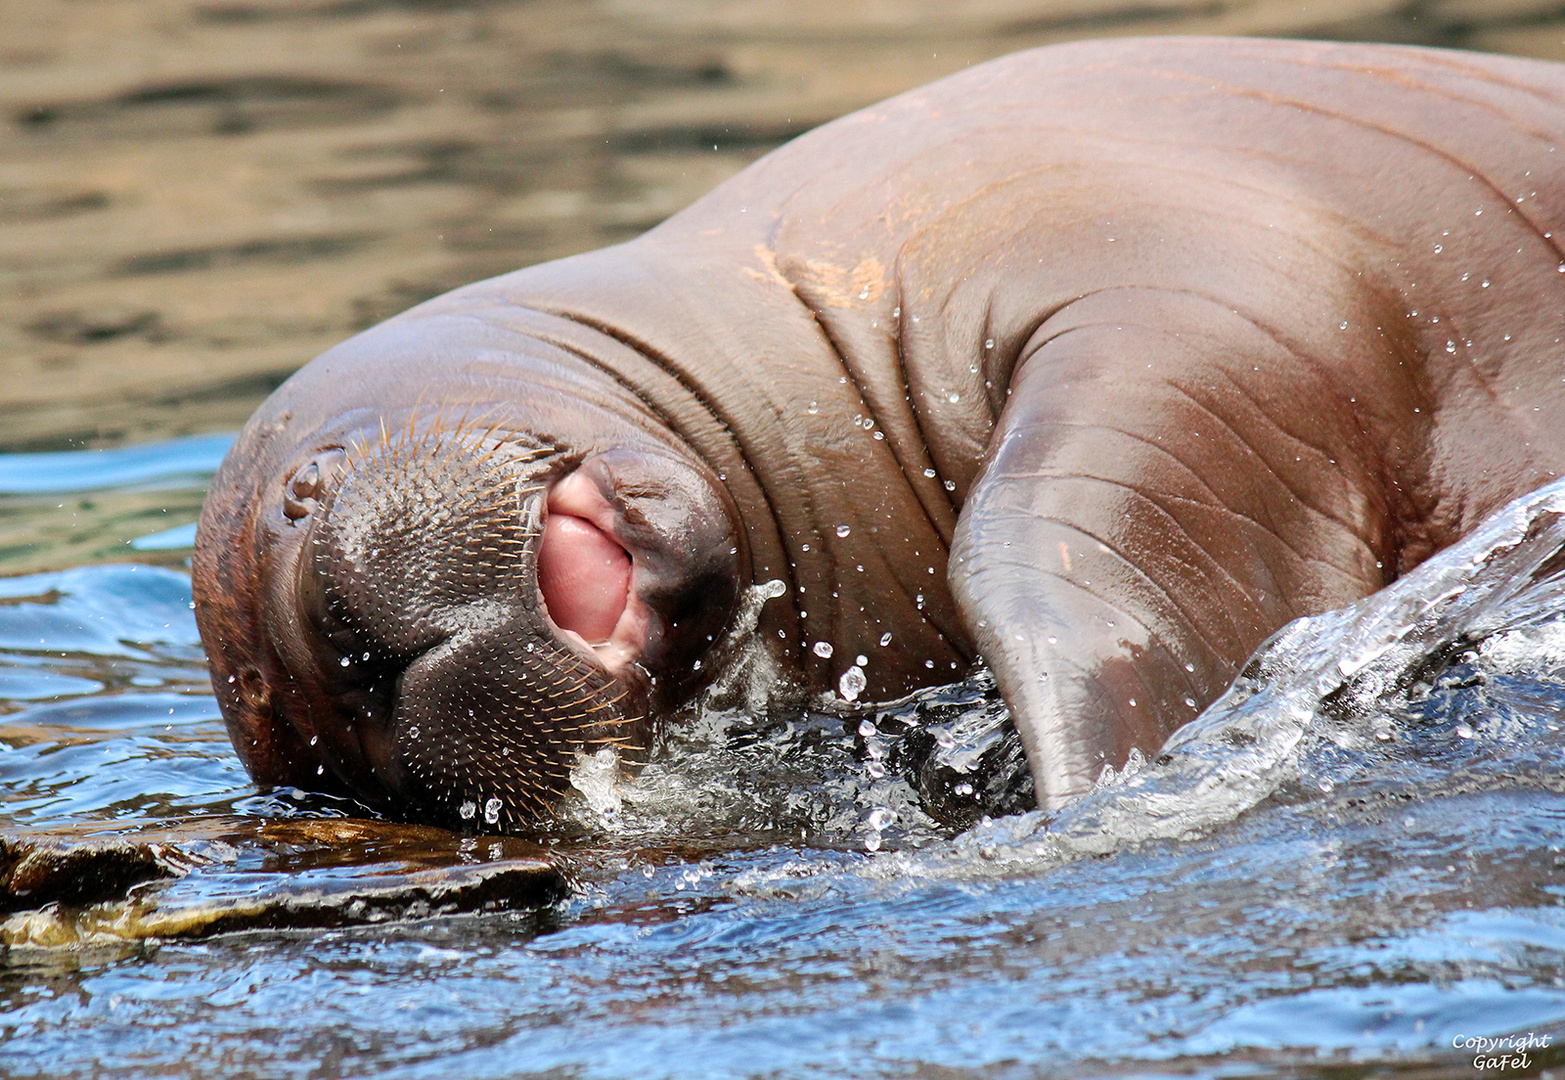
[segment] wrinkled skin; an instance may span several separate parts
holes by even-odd
[[[462,287],[353,338],[302,369],[256,414],[215,481],[197,538],[196,610],[234,743],[258,782],[347,790],[394,813],[450,821],[486,810],[510,824],[547,810],[576,754],[606,741],[645,746],[653,722],[708,678],[745,585],[782,580],[755,632],[798,686],[831,689],[862,654],[869,700],[991,666],[1023,737],[1043,804],[1058,805],[1135,747],[1150,751],[1226,686],[1249,653],[1282,623],[1374,592],[1565,462],[1565,278],[1558,235],[1565,212],[1565,68],[1538,62],[1404,48],[1157,38],[1052,47],[987,64],[835,122],[780,149],[637,241]]]

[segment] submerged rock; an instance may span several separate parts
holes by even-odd
[[[0,930],[0,944],[60,947],[157,938],[197,938],[227,931],[338,927],[479,911],[524,910],[550,904],[567,892],[566,877],[540,846],[512,837],[464,837],[434,828],[355,819],[274,820],[215,815],[181,822],[115,822],[36,830],[13,827],[0,831]]]

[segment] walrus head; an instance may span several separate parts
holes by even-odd
[[[389,413],[349,408],[319,426],[275,408],[253,421],[217,477],[202,518],[193,568],[198,620],[226,721],[241,757],[257,782],[344,791],[395,816],[479,829],[515,828],[547,815],[565,789],[578,756],[608,745],[644,751],[653,735],[652,717],[690,693],[703,676],[701,659],[723,633],[736,607],[744,549],[736,513],[722,486],[697,459],[641,424],[616,423],[615,409],[583,404],[562,421],[558,396],[544,390],[537,408],[513,401],[408,407]]]

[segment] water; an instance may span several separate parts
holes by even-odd
[[[1541,496],[1372,601],[1293,626],[1262,651],[1235,688],[1153,760],[1114,776],[1052,819],[1025,810],[1025,769],[984,676],[888,708],[819,703],[801,715],[740,708],[762,673],[741,673],[679,729],[637,782],[606,786],[607,762],[542,850],[514,841],[352,833],[329,842],[285,830],[340,826],[356,808],[296,792],[257,792],[233,758],[207,685],[189,605],[188,531],[225,437],[171,440],[122,451],[0,456],[0,829],[14,837],[200,827],[221,833],[169,841],[183,876],[139,886],[143,909],[122,899],[4,917],[13,941],[25,917],[68,944],[11,947],[0,961],[0,1073],[10,1076],[553,1076],[1478,1075],[1463,1039],[1530,1033],[1529,1072],[1560,1065],[1565,1023],[1565,633],[1556,553],[1565,542],[1559,493]],[[396,858],[513,874],[483,902],[354,909],[371,884],[404,881]],[[274,894],[322,916],[295,928],[216,933],[197,914]],[[571,878],[562,899],[526,892],[541,853]]]

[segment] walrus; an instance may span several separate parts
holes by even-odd
[[[781,147],[637,240],[478,282],[423,303],[330,349],[286,381],[248,423],[211,485],[193,553],[195,612],[233,744],[257,783],[346,792],[388,814],[466,827],[523,828],[554,808],[577,756],[605,745],[640,747],[715,674],[750,588],[780,581],[749,631],[791,686],[881,701],[988,666],[1021,733],[1041,805],[1055,808],[1136,748],[1149,752],[1223,690],[1255,648],[1286,622],[1367,596],[1558,471],[1565,457],[1564,67],[1545,62],[1406,47],[1253,40],[1148,39],[1057,45],[992,61],[830,123]]]

